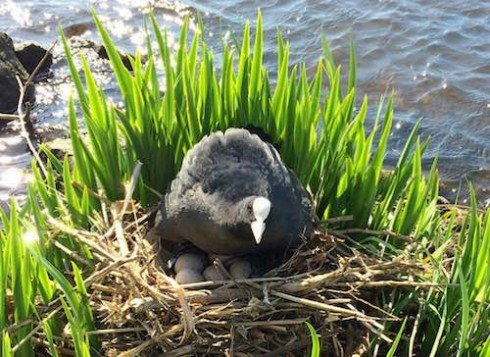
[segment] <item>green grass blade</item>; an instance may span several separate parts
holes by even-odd
[[[397,335],[386,355],[388,357],[394,357],[395,355],[395,353],[399,345],[401,338],[402,338],[405,327],[407,321],[407,317],[405,317]]]
[[[319,357],[320,355],[320,341],[315,329],[309,322],[305,321],[306,326],[307,326],[310,333],[311,343],[311,352],[310,356],[313,357]]]
[[[10,338],[8,332],[4,331],[2,331],[2,346],[1,355],[4,357],[12,357],[15,355],[14,354],[12,350]]]
[[[349,61],[348,82],[348,92],[350,92],[356,88],[357,73],[356,62],[355,46],[353,38],[351,38],[349,42],[349,53],[350,57]]]
[[[260,81],[261,77],[262,66],[263,48],[263,40],[262,21],[262,17],[261,12],[262,11],[258,10],[256,19],[257,23],[256,25],[255,40],[253,50],[251,73],[249,88],[249,92],[251,93],[261,89],[262,82]],[[257,95],[257,93],[254,94]]]

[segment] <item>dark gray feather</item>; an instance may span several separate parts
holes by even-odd
[[[286,168],[274,147],[246,130],[232,128],[223,133],[217,132],[205,137],[187,153],[179,173],[172,183],[162,206],[162,220],[160,228],[163,239],[176,240],[188,240],[207,252],[223,254],[242,254],[261,250],[281,248],[298,241],[300,235],[311,227],[312,218],[310,198],[295,176]],[[266,221],[266,230],[262,241],[258,246],[255,242],[250,226],[243,214],[243,201],[255,196],[262,196],[268,198],[272,204],[271,214]]]

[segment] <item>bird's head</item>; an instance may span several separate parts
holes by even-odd
[[[254,196],[246,200],[246,214],[247,216],[246,221],[249,222],[254,237],[257,244],[260,244],[261,241],[266,228],[266,221],[269,216],[271,209],[272,204],[270,200],[264,197],[260,196]]]

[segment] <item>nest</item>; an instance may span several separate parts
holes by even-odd
[[[398,257],[391,260],[381,259],[360,252],[345,243],[346,235],[338,232],[334,235],[325,231],[317,231],[298,248],[288,254],[282,264],[262,277],[239,280],[212,281],[183,285],[178,284],[158,266],[155,251],[145,236],[148,230],[148,214],[135,211],[127,215],[115,214],[110,226],[106,225],[104,234],[74,230],[53,219],[48,220],[57,231],[64,231],[90,247],[97,262],[91,274],[85,281],[97,329],[89,334],[98,336],[99,346],[95,354],[110,356],[177,356],[210,355],[253,356],[262,355],[273,356],[306,355],[312,346],[312,339],[305,321],[314,326],[319,337],[321,350],[336,356],[362,355],[374,333],[389,346],[395,336],[383,335],[383,323],[401,324],[402,319],[383,310],[379,300],[381,291],[389,292],[398,289],[413,289],[418,285],[412,277],[423,274],[424,268],[405,257]],[[71,258],[83,262],[83,258],[72,252]],[[70,351],[70,344],[66,342],[65,351]]]

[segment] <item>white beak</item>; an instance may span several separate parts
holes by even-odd
[[[265,221],[270,213],[271,207],[271,201],[264,197],[257,197],[254,201],[252,205],[254,216],[257,221],[251,222],[251,228],[257,244],[260,244],[264,232],[266,228]]]
[[[254,215],[257,221],[260,221],[265,222],[270,212],[271,208],[271,201],[264,197],[257,197],[253,202],[252,206]]]
[[[260,244],[264,232],[266,227],[264,222],[259,221],[255,221],[251,223],[251,228],[255,239],[257,244]]]

